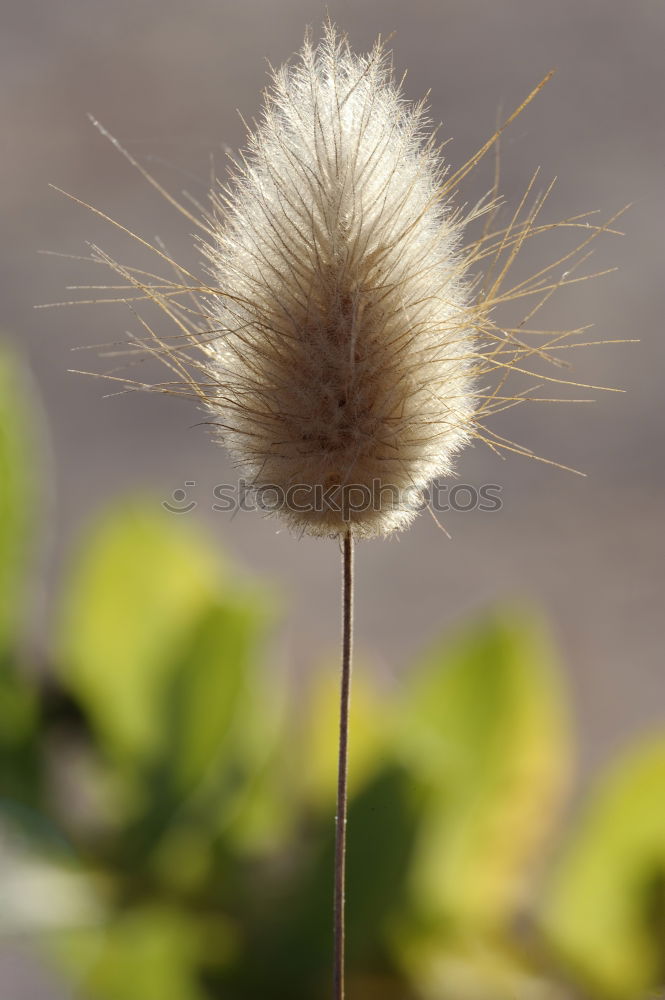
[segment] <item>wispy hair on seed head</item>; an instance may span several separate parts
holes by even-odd
[[[229,181],[213,185],[207,212],[178,203],[131,155],[124,153],[154,187],[199,229],[198,241],[205,261],[203,280],[177,264],[161,245],[149,243],[95,209],[91,209],[154,253],[165,275],[124,266],[95,246],[89,259],[112,268],[122,284],[107,287],[112,301],[156,304],[172,326],[168,335],[137,314],[141,334],[130,342],[130,349],[158,357],[171,371],[171,379],[153,386],[110,372],[123,386],[191,396],[203,404],[215,434],[253,485],[274,484],[285,492],[295,484],[326,490],[340,501],[322,510],[283,509],[280,513],[296,531],[319,535],[371,537],[406,527],[415,515],[414,505],[395,498],[424,489],[433,478],[452,473],[458,451],[477,438],[499,453],[508,450],[535,457],[528,449],[503,438],[485,423],[493,414],[534,399],[558,401],[551,387],[581,384],[542,372],[542,361],[560,368],[559,350],[590,343],[578,338],[587,328],[548,331],[534,328],[533,319],[556,291],[593,275],[578,275],[591,243],[615,221],[593,226],[587,214],[552,223],[540,221],[550,189],[536,195],[534,177],[506,226],[493,229],[498,206],[498,176],[489,196],[468,210],[454,204],[458,186],[545,83],[548,76],[466,164],[452,172],[436,143],[424,104],[408,104],[380,40],[368,55],[355,55],[344,37],[329,23],[318,47],[307,37],[296,61],[272,72],[260,119],[250,130],[245,151],[232,164]],[[527,240],[562,227],[583,232],[573,247],[525,279],[512,282],[513,267]],[[360,512],[344,502],[350,485],[374,489],[390,486]],[[501,325],[502,306],[522,305],[520,320]],[[480,236],[465,243],[465,228],[484,215],[486,223]]]

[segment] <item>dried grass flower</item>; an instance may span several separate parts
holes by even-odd
[[[121,297],[155,302],[174,325],[176,336],[168,337],[141,320],[145,334],[132,345],[162,358],[175,378],[154,386],[119,377],[128,386],[192,395],[203,403],[217,439],[227,447],[242,476],[257,488],[272,487],[280,499],[279,512],[296,531],[315,535],[373,537],[407,527],[422,507],[421,496],[432,479],[452,473],[457,452],[475,438],[495,448],[531,453],[490,430],[486,417],[534,397],[534,384],[567,382],[532,370],[533,361],[560,364],[555,352],[580,331],[534,331],[530,322],[555,290],[581,279],[572,273],[599,232],[608,231],[581,216],[550,225],[538,222],[547,194],[533,196],[535,177],[506,228],[492,231],[498,201],[496,188],[469,211],[454,206],[456,188],[540,88],[536,89],[468,163],[452,173],[438,148],[424,105],[407,103],[380,40],[369,55],[357,56],[330,23],[317,47],[307,37],[297,60],[273,73],[260,120],[250,132],[246,150],[233,164],[229,182],[213,187],[209,211],[199,217],[177,202],[129,154],[125,154],[163,194],[201,230],[200,244],[207,263],[204,281],[178,267],[159,246],[151,247],[159,259],[175,269],[175,277],[154,276],[120,265],[96,247],[92,257],[112,267],[128,284]],[[584,229],[581,241],[527,279],[510,286],[512,268],[526,241],[550,229],[565,227]],[[521,320],[501,326],[496,314],[504,304],[526,303]],[[464,244],[465,228],[484,215],[486,227],[478,238]],[[519,391],[506,386],[514,374],[534,377]]]

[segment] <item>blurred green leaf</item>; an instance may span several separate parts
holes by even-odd
[[[348,889],[347,942],[350,961],[371,963],[379,957],[385,962],[387,949],[386,931],[407,903],[407,874],[413,861],[416,837],[417,819],[412,786],[408,776],[399,766],[391,765],[378,774],[352,801],[349,811],[349,834],[347,864]],[[330,846],[330,867],[324,865],[322,874],[330,878],[333,857],[332,840]]]
[[[114,509],[92,534],[80,554],[66,595],[59,647],[59,658],[62,680],[83,705],[99,735],[104,750],[113,757],[129,760],[150,760],[161,743],[164,677],[173,670],[174,652],[183,649],[202,614],[220,597],[219,562],[209,547],[156,505],[132,503]]]
[[[442,946],[440,941],[433,940],[428,950],[422,940],[407,965],[409,979],[418,984],[419,1000],[582,1000],[580,996],[564,992],[560,985],[548,978],[549,969],[543,974],[530,967],[523,948],[513,949],[507,940],[493,940],[485,936],[475,937],[469,936]],[[427,959],[423,963],[423,953]]]
[[[30,404],[32,392],[26,372],[17,359],[5,344],[0,343],[0,661],[14,641],[21,618],[25,587],[26,566],[31,550],[31,544],[34,531],[36,461],[33,419],[35,406]]]
[[[37,739],[38,705],[33,684],[20,673],[17,655],[18,639],[24,616],[27,569],[32,552],[35,527],[37,442],[34,428],[36,404],[27,372],[6,344],[0,342],[0,794],[6,807],[23,804],[35,805],[39,797],[40,767]]]
[[[402,701],[401,746],[424,790],[423,817],[413,881],[414,896],[425,920],[461,930],[500,930],[519,910],[529,890],[531,866],[554,819],[568,775],[569,737],[565,710],[550,641],[538,620],[505,610],[469,627],[434,649],[412,676],[411,688]]]
[[[290,841],[301,817],[301,804],[292,770],[288,765],[286,752],[289,742],[288,690],[283,678],[271,670],[264,670],[245,685],[238,713],[242,723],[234,732],[234,759],[237,769],[235,788],[226,797],[220,817],[224,835],[236,855],[263,856],[273,854]]]
[[[165,746],[161,747],[165,766],[176,793],[185,792],[204,777],[222,747],[234,720],[236,709],[245,684],[256,678],[248,676],[248,670],[253,664],[263,619],[254,602],[229,600],[226,604],[214,607],[206,612],[194,630],[186,647],[180,652],[167,689],[163,714]]]
[[[335,801],[337,786],[339,720],[339,663],[328,663],[313,674],[305,704],[300,715],[300,732],[293,748],[298,757],[298,768],[295,776],[307,801],[319,809],[329,812]],[[349,720],[352,739],[348,779],[350,796],[362,788],[385,761],[390,731],[389,715],[391,711],[387,698],[383,697],[365,669],[365,664],[357,663],[354,670],[353,687]]]
[[[151,848],[154,840],[176,815],[184,816],[189,808],[198,812],[200,821],[206,813],[216,816],[224,810],[226,796],[237,780],[238,766],[235,726],[237,709],[246,688],[255,678],[253,668],[257,642],[262,633],[263,616],[257,602],[238,597],[211,608],[204,613],[174,657],[165,662],[163,687],[158,693],[160,728],[158,742],[141,775],[146,794],[140,795],[137,825],[129,828],[127,838],[133,854]],[[212,836],[214,824],[208,818],[208,827]]]
[[[632,1000],[665,983],[665,740],[647,743],[629,754],[604,779],[585,812],[580,828],[575,832],[556,877],[544,917],[544,927],[556,950],[565,956],[577,974],[604,997]]]
[[[128,910],[110,924],[60,935],[53,941],[57,957],[68,971],[72,980],[84,988],[82,992],[89,1000],[207,1000],[207,995],[196,983],[195,968],[206,930],[200,922],[173,908],[154,905]],[[225,949],[229,947],[228,930],[217,921],[215,941],[216,948]]]
[[[38,728],[39,714],[37,696],[29,684],[20,677],[11,664],[2,662],[0,657],[0,800],[5,800],[3,806],[12,801],[25,804],[36,805],[39,799],[41,780],[41,766]]]
[[[257,883],[252,899],[242,899],[238,919],[243,929],[243,948],[229,977],[220,983],[219,994],[242,997],[271,997],[275,1000],[307,1000],[328,995],[332,948],[332,887],[334,848],[334,820],[332,814],[317,824],[315,834],[297,856],[298,864]],[[350,801],[347,867],[347,949],[350,963],[364,968],[396,971],[389,956],[388,929],[404,901],[406,871],[410,862],[415,832],[415,818],[408,777],[400,768],[390,766],[377,775]]]

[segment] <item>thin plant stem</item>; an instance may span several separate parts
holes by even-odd
[[[348,775],[348,747],[352,657],[353,603],[353,540],[351,529],[347,528],[343,541],[342,566],[342,649],[338,773],[334,879],[334,970],[333,974],[334,1000],[345,1000],[345,892],[346,840],[348,797],[347,779]]]

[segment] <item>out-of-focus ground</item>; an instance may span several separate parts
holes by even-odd
[[[433,120],[442,121],[451,163],[461,165],[491,133],[499,110],[511,110],[552,66],[557,76],[506,135],[502,150],[503,193],[514,205],[536,167],[542,166],[542,184],[559,177],[545,214],[551,219],[597,208],[606,216],[634,200],[623,221],[624,239],[604,238],[592,266],[618,265],[618,273],[562,294],[548,318],[559,327],[594,322],[598,338],[641,338],[640,346],[609,346],[582,352],[574,370],[581,380],[628,389],[627,395],[597,393],[594,405],[520,407],[503,420],[502,431],[540,454],[586,471],[585,479],[515,456],[502,462],[481,446],[459,460],[460,482],[501,484],[505,508],[500,512],[444,515],[451,542],[425,514],[410,532],[392,541],[361,545],[358,554],[357,649],[392,674],[445,626],[490,601],[524,598],[545,609],[561,646],[573,695],[582,766],[580,784],[636,734],[665,725],[665,679],[662,644],[665,562],[663,442],[663,176],[665,165],[662,110],[665,7],[649,0],[528,3],[524,0],[327,1],[330,13],[360,50],[391,31],[397,71],[408,69],[406,91],[414,99],[429,90]],[[148,238],[162,237],[175,257],[193,262],[189,229],[85,119],[90,111],[174,191],[205,192],[212,154],[222,175],[225,147],[238,148],[245,133],[236,109],[249,119],[257,112],[268,61],[278,64],[298,48],[306,23],[319,27],[326,5],[300,0],[193,1],[3,0],[0,38],[0,131],[5,142],[0,167],[2,325],[29,357],[48,416],[56,490],[54,508],[45,484],[44,519],[50,547],[43,606],[47,614],[68,547],[89,517],[112,497],[132,489],[167,498],[189,480],[194,513],[241,565],[281,587],[288,628],[283,648],[299,671],[335,645],[338,631],[338,564],[334,544],[293,539],[273,522],[245,512],[234,518],[211,511],[213,485],[234,481],[233,469],[196,422],[202,418],[187,402],[139,394],[104,400],[107,384],[67,373],[68,367],[105,369],[94,351],[71,355],[70,348],[116,340],[133,322],[122,306],[34,311],[33,304],[69,298],[65,285],[95,283],[98,268],[38,254],[39,249],[85,255],[87,239],[124,258],[130,245],[99,219],[49,189],[49,182],[71,191]],[[17,978],[12,1000],[45,995],[27,976]],[[491,161],[467,187],[470,201],[491,185]]]

